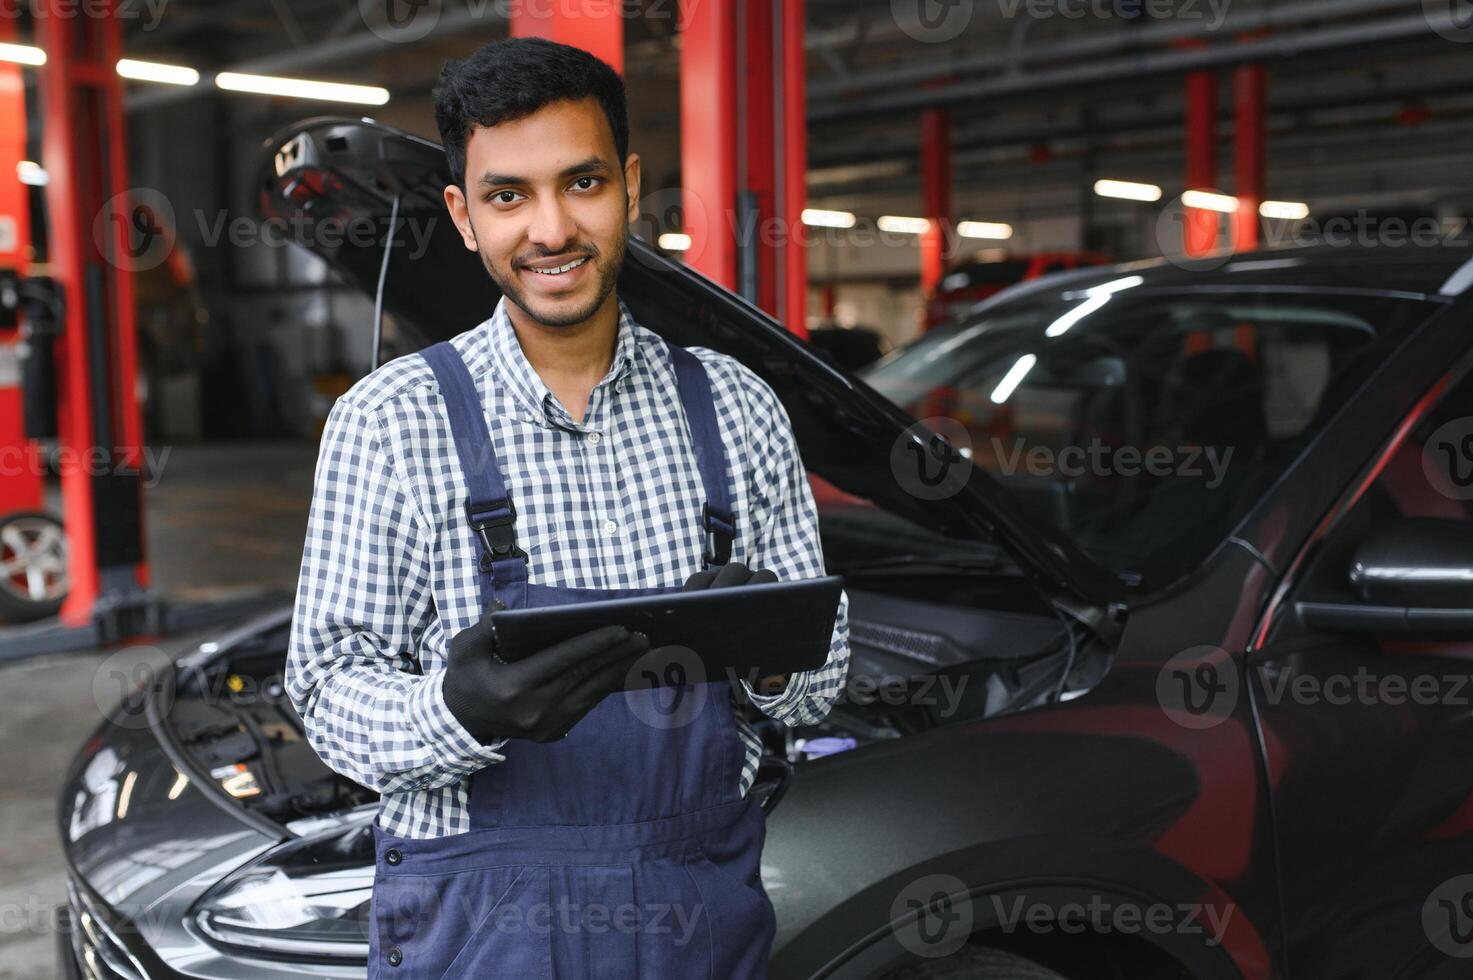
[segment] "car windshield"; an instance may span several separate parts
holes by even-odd
[[[948,437],[956,449],[1022,499],[1038,516],[1057,525],[1106,566],[1151,588],[1162,587],[1200,564],[1396,344],[1439,306],[1416,296],[1281,288],[1222,290],[1148,288],[1137,275],[1093,285],[1031,294],[936,329],[866,369],[861,376],[882,394]]]

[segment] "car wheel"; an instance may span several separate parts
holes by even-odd
[[[979,947],[968,947],[952,955],[927,963],[904,967],[885,975],[884,980],[1067,980],[1063,976],[1030,960],[1005,951]]]
[[[57,614],[70,586],[67,559],[67,541],[62,523],[48,514],[35,512],[16,512],[0,517],[0,616],[16,621],[26,621]]]

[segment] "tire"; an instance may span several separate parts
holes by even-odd
[[[15,512],[0,516],[0,617],[16,622],[23,622],[54,615],[58,612],[69,590],[69,574],[67,566],[67,540],[62,523],[48,514],[37,512]]]
[[[926,963],[907,966],[885,975],[884,980],[1068,980],[1061,975],[1032,961],[1005,951],[979,947],[967,947],[955,954]]]

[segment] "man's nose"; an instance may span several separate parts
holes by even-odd
[[[577,228],[562,200],[557,197],[543,199],[537,205],[527,233],[530,242],[539,246],[549,254],[554,254],[562,250],[576,234]]]

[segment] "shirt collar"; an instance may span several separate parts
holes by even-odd
[[[576,425],[527,359],[517,338],[506,307],[507,299],[503,294],[485,325],[493,366],[520,406],[531,413],[534,419],[552,424]],[[601,381],[595,386],[595,390],[618,383],[638,364],[639,346],[635,330],[635,321],[622,299],[616,297],[619,314],[619,323],[614,354],[609,370]]]

